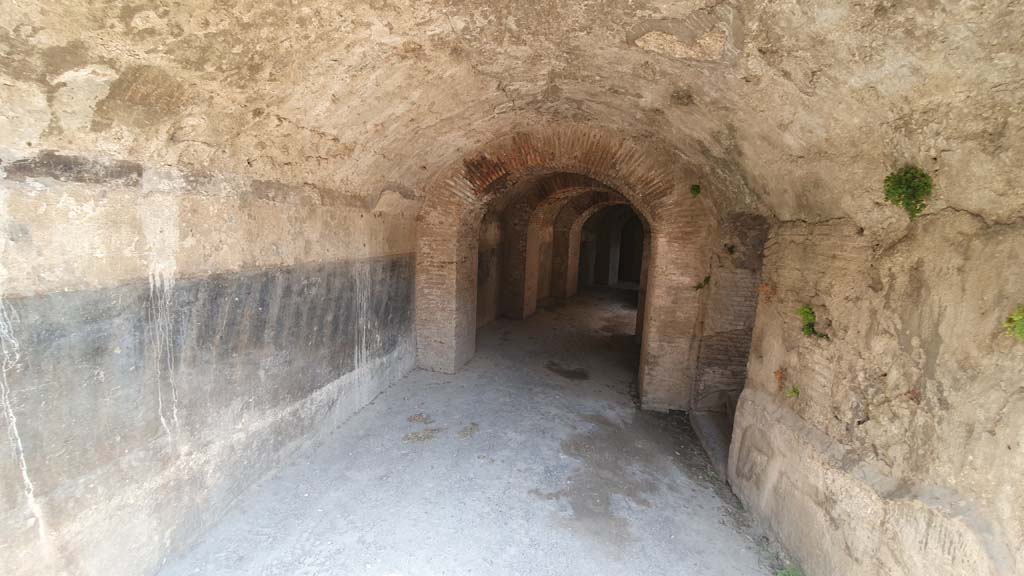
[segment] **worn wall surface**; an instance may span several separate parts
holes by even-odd
[[[413,233],[400,195],[383,195],[374,207],[356,206],[322,189],[146,166],[138,162],[49,153],[8,159],[3,168],[4,265],[2,418],[8,440],[0,450],[0,556],[6,574],[140,574],[152,572],[167,555],[193,541],[246,486],[266,472],[299,440],[324,430],[367,403],[389,382],[411,368],[413,360]]]
[[[481,226],[481,234],[478,248],[477,287],[477,306],[476,321],[477,327],[483,326],[492,322],[498,317],[502,274],[501,261],[502,246],[501,241],[501,222],[494,218],[486,218]]]
[[[718,245],[713,255],[709,275],[693,289],[705,293],[707,312],[703,321],[702,336],[697,369],[697,382],[691,407],[692,411],[707,411],[725,415],[730,422],[733,418],[737,400],[746,383],[747,366],[759,287],[761,282],[762,253],[768,232],[768,224],[763,218],[748,214],[731,214],[721,230]]]
[[[1018,2],[787,0],[609,0],[602,2],[445,0],[135,3],[21,0],[0,2],[0,295],[3,300],[3,415],[8,441],[0,444],[3,565],[18,574],[45,561],[74,573],[146,573],[241,489],[290,440],[358,404],[405,364],[412,337],[400,301],[419,229],[450,227],[455,201],[416,221],[417,206],[454,164],[470,173],[490,160],[472,155],[498,139],[551,126],[572,127],[548,142],[566,163],[598,133],[616,135],[598,164],[628,149],[622,165],[648,167],[629,181],[653,208],[668,173],[677,192],[699,182],[702,226],[715,231],[734,213],[757,214],[773,224],[744,394],[738,405],[730,477],[742,498],[804,564],[807,575],[1021,573],[1021,346],[999,335],[1001,318],[1024,302],[1020,279],[1024,120],[1023,9]],[[881,195],[884,175],[908,162],[932,175],[936,189],[923,216],[912,223]],[[689,361],[660,355],[662,374],[682,374],[659,391],[664,409],[688,404]],[[650,277],[672,256],[706,254],[679,238],[650,242]],[[693,303],[694,268],[673,277],[673,289],[651,288],[655,301]],[[794,308],[815,304],[829,341],[800,335]],[[475,229],[471,246],[457,232],[436,238],[459,260],[479,262]],[[472,300],[477,266],[460,276],[433,278]],[[439,329],[466,333],[476,305]],[[341,317],[373,320],[369,330],[334,329]],[[439,368],[454,369],[473,353],[468,342]],[[692,332],[662,325],[660,338],[691,341]],[[434,341],[420,341],[422,357],[443,357]],[[668,212],[660,223],[681,222],[692,215]],[[448,297],[427,303],[444,312]]]
[[[758,215],[740,213],[728,215],[720,229],[708,276],[693,288],[703,295],[705,309],[702,325],[700,349],[697,361],[695,386],[689,414],[692,423],[717,472],[726,477],[737,402],[747,382],[747,367],[755,318],[756,304],[761,283],[762,255],[769,228],[768,222]]]
[[[105,152],[116,158],[151,158],[154,165],[173,165],[339,189],[353,196],[373,196],[390,182],[416,188],[471,149],[509,132],[558,120],[601,127],[666,151],[703,174],[702,188],[719,205],[768,208],[781,219],[817,220],[877,211],[876,182],[892,167],[911,160],[937,174],[943,191],[937,203],[1009,218],[1023,207],[1007,157],[1021,154],[1020,47],[1021,7],[1015,3],[788,1],[723,3],[700,0],[607,1],[595,6],[558,1],[495,3],[482,1],[378,2],[303,0],[288,5],[197,0],[171,6],[143,2],[130,5],[61,1],[3,3],[3,97],[4,147]]]
[[[539,262],[539,274],[537,280],[537,292],[536,297],[539,302],[549,298],[551,294],[552,274],[553,246],[553,228],[549,226],[542,230],[540,237],[540,245],[538,250]]]
[[[760,295],[747,387],[739,402],[729,470],[731,484],[748,507],[773,528],[809,574],[894,575],[912,574],[1009,576],[1024,573],[1024,387],[1024,345],[1004,333],[1000,323],[1021,302],[1024,283],[1024,224],[990,224],[982,216],[946,209],[908,223],[868,231],[847,219],[818,224],[786,223],[774,229],[766,252],[765,279]],[[804,336],[796,310],[805,304],[815,307],[816,329],[828,337]]]
[[[619,264],[618,282],[639,284],[643,251],[643,228],[642,223],[639,219],[634,217],[629,220],[623,228]]]

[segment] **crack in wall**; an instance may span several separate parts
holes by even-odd
[[[37,534],[40,556],[37,561],[41,569],[48,572],[54,572],[59,560],[56,548],[50,539],[48,523],[44,512],[36,496],[36,490],[30,473],[8,379],[8,374],[17,367],[21,357],[20,344],[14,333],[14,325],[17,320],[17,313],[8,301],[4,298],[7,270],[0,259],[0,407],[7,422],[7,434],[13,456],[16,462],[20,476],[26,506],[34,521]],[[8,210],[8,196],[4,193],[0,198],[0,228],[7,229],[11,221]],[[0,254],[7,253],[10,247],[9,240],[5,235],[0,240]],[[0,170],[0,177],[5,176],[4,172]]]
[[[44,554],[44,566],[54,562],[53,548],[49,539],[46,519],[43,510],[35,496],[35,488],[30,476],[24,449],[11,399],[11,393],[7,377],[8,372],[15,368],[20,358],[20,345],[14,334],[10,310],[14,311],[7,302],[0,298],[0,352],[2,356],[0,363],[0,405],[7,421],[8,436],[20,473],[27,507],[34,518],[40,545]]]
[[[177,389],[174,376],[175,368],[173,330],[172,302],[179,238],[179,211],[178,198],[175,191],[181,188],[181,175],[174,171],[143,173],[143,189],[155,193],[150,208],[139,213],[149,253],[148,257],[150,297],[147,311],[156,380],[157,408],[160,423],[169,440],[179,453],[183,450],[179,443],[180,430]]]
[[[150,281],[150,301],[148,313],[152,331],[151,335],[153,348],[156,377],[157,404],[159,420],[164,431],[172,443],[178,448],[177,438],[180,431],[180,424],[178,416],[178,397],[174,377],[174,361],[172,336],[171,303],[173,280],[156,277]],[[168,391],[170,395],[170,419],[173,426],[169,425],[165,414],[164,387],[165,373]]]

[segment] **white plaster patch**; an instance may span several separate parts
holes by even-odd
[[[0,150],[8,149],[10,153],[20,155],[33,151],[50,120],[50,113],[45,94],[39,86],[30,83],[20,82],[5,76],[0,76],[0,100],[3,104],[0,108]]]
[[[148,194],[137,210],[147,245],[148,268],[151,296],[150,322],[151,330],[149,341],[156,359],[158,414],[162,427],[168,438],[181,453],[188,449],[178,444],[180,428],[178,413],[178,397],[175,381],[172,339],[171,291],[175,278],[179,240],[179,197],[176,191],[184,190],[184,183],[176,170],[156,171],[146,170],[143,175],[143,193]]]
[[[674,35],[659,31],[652,31],[638,38],[635,43],[640,48],[667,56],[680,59],[716,60],[721,56],[726,38],[725,32],[720,29],[712,29],[691,43],[684,42]]]
[[[38,543],[41,554],[39,561],[40,569],[51,569],[55,562],[55,554],[50,541],[48,524],[42,508],[35,495],[35,487],[31,477],[19,428],[14,402],[8,382],[7,374],[16,368],[20,358],[20,345],[15,334],[14,327],[17,317],[14,311],[3,297],[6,284],[7,272],[2,256],[10,249],[10,242],[7,232],[0,235],[0,410],[7,425],[7,434],[12,454],[16,459],[22,482],[22,491],[38,535]],[[7,231],[10,221],[8,210],[8,192],[0,188],[0,230]]]
[[[140,220],[147,245],[148,267],[151,286],[169,288],[173,286],[179,241],[179,191],[186,189],[179,172],[173,170],[161,171],[146,170],[143,175],[142,189],[147,198],[138,207],[137,213]]]
[[[162,31],[166,30],[166,25],[153,10],[144,10],[135,15],[131,20],[130,27],[135,31],[140,31],[151,30]]]
[[[53,97],[53,111],[62,129],[66,131],[87,131],[91,124],[96,104],[107,95],[110,85],[117,78],[117,73],[109,67],[101,65],[91,65],[65,72],[55,79],[55,84],[63,84]]]
[[[406,198],[397,192],[387,189],[382,192],[373,210],[374,213],[383,213],[399,215],[405,217],[414,217],[418,212],[423,200]]]

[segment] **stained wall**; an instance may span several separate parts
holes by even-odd
[[[358,206],[324,189],[149,166],[128,160],[45,152],[7,161],[3,167],[4,283],[2,411],[7,440],[0,449],[2,555],[7,574],[72,573],[151,573],[166,556],[191,543],[245,487],[272,469],[295,446],[338,424],[413,366],[414,250],[411,215],[401,211],[409,202],[396,192],[381,196],[375,206]]]

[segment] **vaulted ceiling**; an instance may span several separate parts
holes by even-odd
[[[1024,216],[1020,161],[1024,147],[1024,76],[1022,72],[1024,7],[1018,3],[869,0],[710,1],[616,0],[577,2],[543,0],[289,1],[84,2],[4,2],[0,19],[0,93],[4,102],[2,152],[8,158],[50,148],[314,185],[346,195],[370,195],[391,184],[421,191],[430,177],[497,137],[529,127],[553,123],[579,124],[622,136],[689,167],[734,209],[766,213],[783,220],[848,217],[872,231],[890,228],[905,216],[884,202],[880,187],[885,174],[903,163],[915,163],[934,175],[938,191],[930,210],[967,210],[993,222]]]

